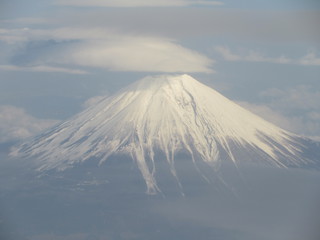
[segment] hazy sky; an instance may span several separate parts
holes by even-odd
[[[224,0],[220,1],[198,0],[31,0],[1,0],[0,8],[0,143],[18,140],[32,135],[80,111],[85,107],[95,103],[99,96],[112,94],[120,88],[147,75],[162,74],[187,73],[217,90],[226,96],[267,119],[284,128],[300,134],[320,137],[320,2],[316,0],[250,0],[238,1]]]

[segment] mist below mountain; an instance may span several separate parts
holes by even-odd
[[[320,213],[319,209],[320,191],[319,185],[320,175],[319,171],[297,168],[287,169],[277,168],[265,165],[247,164],[241,165],[236,168],[232,164],[221,167],[220,172],[209,175],[204,166],[200,170],[206,173],[207,179],[203,178],[199,172],[195,171],[191,159],[181,156],[176,159],[176,166],[183,191],[174,180],[166,163],[159,167],[159,186],[163,191],[155,195],[146,195],[145,182],[136,165],[128,157],[112,158],[98,168],[93,164],[80,166],[57,173],[53,171],[41,176],[9,162],[1,162],[1,214],[0,223],[2,239],[15,240],[49,240],[53,239],[70,240],[135,239],[207,239],[232,240],[298,240],[302,239],[315,240],[319,239]]]
[[[283,130],[244,109],[215,91],[187,75],[163,76],[143,78],[112,96],[104,98],[94,106],[42,133],[14,146],[9,154],[9,146],[2,145],[0,168],[0,239],[11,240],[136,240],[179,239],[192,240],[196,239],[235,240],[320,240],[320,170],[320,143]]]

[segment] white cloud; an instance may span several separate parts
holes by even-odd
[[[91,1],[83,0],[55,0],[55,4],[59,5],[74,6],[80,6],[85,7],[89,6],[102,7],[179,7],[197,5],[216,6],[223,5],[223,2],[219,1],[205,0],[115,0],[89,0]]]
[[[11,71],[20,71],[39,72],[56,72],[72,74],[87,74],[88,72],[82,70],[76,69],[64,68],[60,67],[44,66],[46,65],[30,66],[26,67],[11,65],[0,65],[0,69],[2,70]]]
[[[260,97],[264,104],[256,104],[245,102],[237,102],[242,106],[256,114],[282,128],[293,132],[299,134],[310,136],[316,136],[320,137],[320,92],[308,86],[298,86],[296,87],[282,90],[273,88],[260,93]]]
[[[311,112],[305,116],[299,115],[288,115],[284,112],[277,110],[276,106],[272,104],[265,105],[249,103],[250,102],[236,102],[240,105],[255,114],[283,129],[298,134],[311,137],[315,139],[320,137],[320,112]]]
[[[310,44],[313,46],[319,46],[320,38],[320,31],[317,23],[320,22],[320,15],[318,10],[310,11],[265,11],[230,9],[221,8],[189,7],[165,8],[158,7],[148,8],[131,8],[126,7],[111,10],[107,13],[99,8],[83,8],[80,12],[71,7],[66,11],[60,11],[62,8],[57,8],[54,14],[50,13],[46,15],[46,25],[42,25],[43,29],[54,26],[73,26],[95,28],[99,26],[103,28],[116,29],[120,30],[126,33],[130,32],[136,34],[166,36],[177,38],[189,36],[194,37],[204,36],[218,37],[222,35],[233,40],[241,38],[251,41],[267,42],[295,43]],[[26,27],[31,27],[26,23],[20,22],[17,26]],[[82,3],[90,5],[95,1],[85,0]],[[174,3],[176,0],[168,0],[166,1],[156,0],[161,3],[164,2]],[[110,4],[117,4],[122,1],[116,0],[111,0]],[[97,0],[99,5],[107,1]],[[133,3],[133,0],[128,0],[129,4]],[[203,1],[192,0],[194,3]],[[30,22],[37,20],[26,20]],[[187,4],[188,1],[181,1]],[[145,2],[153,2],[149,0]]]
[[[247,53],[243,55],[233,53],[228,47],[218,46],[216,48],[215,46],[215,51],[219,53],[226,61],[236,61],[257,62],[264,62],[280,64],[292,64],[301,65],[316,66],[320,66],[320,58],[316,56],[315,52],[311,52],[304,56],[299,59],[295,59],[286,57],[287,56],[282,55],[278,57],[267,57],[261,53],[254,51],[251,50]]]
[[[49,60],[56,63],[61,62],[83,66],[96,67],[114,71],[169,72],[204,72],[209,73],[214,71],[210,68],[214,61],[205,56],[194,51],[183,47],[175,42],[166,39],[143,37],[129,37],[125,36],[117,39],[106,39],[103,41],[88,41],[74,45],[53,58]]]
[[[320,91],[314,89],[310,86],[301,85],[295,87],[282,90],[278,89],[271,88],[264,91],[260,93],[260,97],[265,101],[267,101],[271,104],[273,104],[276,108],[286,112],[291,113],[297,111],[316,111],[320,112]]]
[[[58,13],[55,17],[49,19],[53,24],[63,26],[94,27],[100,27],[120,30],[126,33],[130,32],[136,34],[166,36],[177,38],[189,36],[190,37],[222,37],[234,40],[239,39],[246,40],[250,42],[275,43],[279,42],[283,44],[294,43],[310,44],[315,47],[319,46],[320,38],[320,31],[317,23],[320,22],[320,14],[318,10],[310,11],[265,11],[230,9],[222,8],[194,7],[184,7],[168,8],[155,7],[151,8],[118,8],[108,12],[108,14],[100,8],[84,8],[83,11],[71,11]],[[85,1],[90,4],[93,1]],[[116,4],[118,1],[111,1]]]
[[[216,46],[218,47],[215,47],[215,51],[221,54],[221,55],[225,60],[230,61],[239,61],[241,60],[241,56],[235,54],[231,52],[229,48],[220,46]]]
[[[9,44],[14,44],[18,42],[26,41],[28,39],[27,36],[29,28],[18,28],[14,29],[0,28],[0,40]]]
[[[9,44],[13,44],[22,43],[30,41],[40,41],[49,40],[53,39],[57,41],[70,40],[96,40],[114,37],[118,35],[113,31],[102,28],[78,28],[80,27],[75,28],[65,27],[57,28],[49,29],[51,28],[43,29],[35,29],[24,27],[26,28],[13,28],[15,29],[0,28],[0,40]]]
[[[120,34],[113,31],[100,28],[58,28],[49,30],[37,29],[16,29],[12,30],[0,29],[0,40],[6,41],[10,43],[18,43],[23,46],[23,43],[47,41],[48,45],[52,40],[56,43],[53,50],[48,46],[48,49],[42,47],[41,51],[30,51],[26,57],[31,59],[27,65],[46,66],[46,70],[83,74],[83,71],[67,69],[64,67],[56,67],[62,64],[69,64],[79,66],[94,67],[101,68],[113,71],[134,71],[157,72],[200,72],[213,73],[211,68],[214,61],[203,55],[197,52],[179,45],[175,40],[165,38]],[[37,71],[36,67],[27,69]],[[16,70],[23,69],[16,67]],[[21,53],[21,46],[19,50]]]
[[[19,140],[29,137],[38,133],[42,131],[47,128],[52,126],[58,122],[57,120],[47,119],[39,119],[32,116],[25,112],[23,109],[12,106],[6,105],[0,105],[0,143]]]
[[[320,66],[320,58],[319,56],[318,58],[314,52],[311,52],[309,53],[300,59],[299,62],[302,65],[315,65]]]

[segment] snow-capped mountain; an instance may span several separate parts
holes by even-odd
[[[99,160],[101,164],[111,156],[117,154],[129,155],[136,163],[145,181],[149,193],[159,191],[155,175],[157,169],[155,161],[155,157],[158,153],[163,154],[173,176],[178,179],[175,167],[175,155],[180,152],[187,153],[196,168],[198,161],[214,168],[219,166],[221,162],[230,160],[237,165],[240,153],[252,161],[265,161],[280,167],[301,164],[305,162],[301,156],[303,148],[298,136],[281,129],[244,109],[212,89],[188,75],[178,75],[172,76],[163,75],[159,76],[146,77],[122,90],[113,96],[104,98],[94,106],[89,108],[70,119],[58,125],[46,132],[15,148],[11,154],[12,156],[34,157],[38,170],[49,170],[53,169],[62,170],[93,158]]]

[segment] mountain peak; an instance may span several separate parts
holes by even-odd
[[[142,82],[149,81],[154,84],[158,83],[159,84],[168,84],[176,82],[191,82],[198,81],[195,79],[187,74],[165,74],[167,75],[162,75],[148,76],[144,78],[143,78],[139,81],[136,82]]]
[[[132,85],[129,86],[130,89],[145,90],[149,89],[150,90],[155,89],[159,89],[165,87],[171,86],[171,87],[175,85],[175,90],[179,90],[179,86],[181,87],[187,85],[191,85],[199,82],[188,74],[178,74],[174,75],[170,74],[172,75],[164,75],[148,76],[144,78],[143,78]]]
[[[174,164],[175,153],[183,151],[190,155],[193,162],[202,161],[213,167],[218,166],[221,161],[221,155],[225,155],[237,165],[236,150],[241,149],[246,152],[254,152],[269,162],[278,166],[286,166],[286,161],[298,165],[298,150],[293,135],[279,128],[242,108],[217,92],[187,75],[161,75],[144,78],[129,86],[113,96],[104,99],[95,106],[88,109],[19,147],[12,154],[32,157],[36,156],[39,170],[64,169],[94,157],[99,159],[101,164],[113,154],[124,154],[132,157],[138,166],[146,183],[148,192],[150,193],[159,191],[155,177],[156,166],[155,161],[155,154],[160,151],[164,154],[172,174],[178,179]]]

